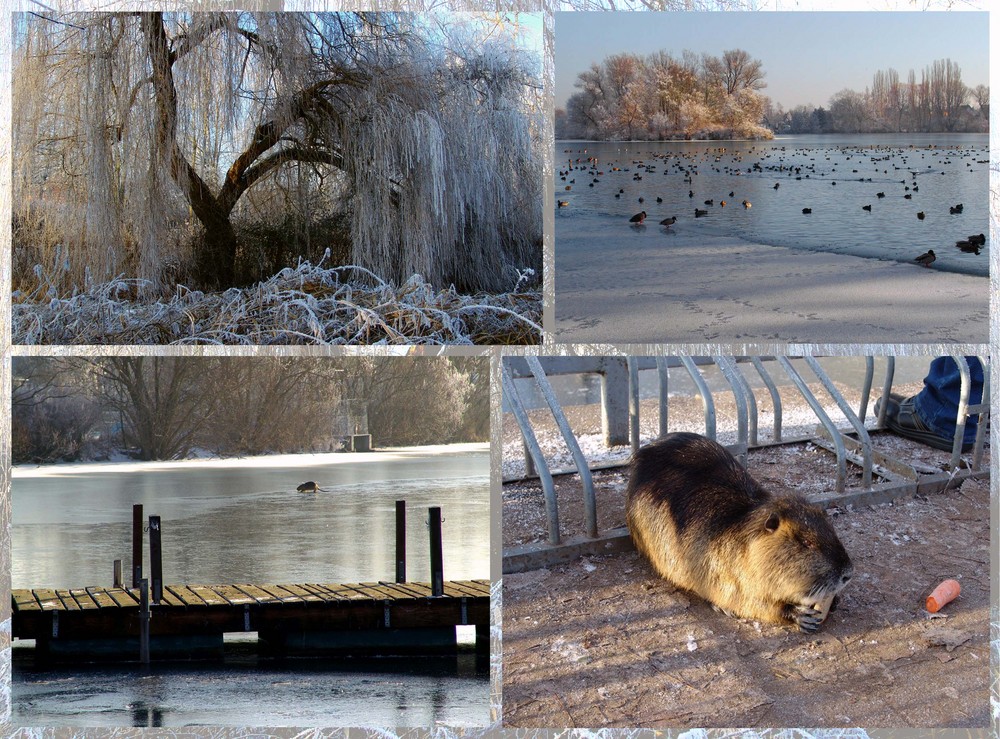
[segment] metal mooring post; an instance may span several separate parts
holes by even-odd
[[[406,583],[406,504],[405,500],[396,500],[396,516],[395,520],[396,530],[396,583]]]
[[[151,597],[153,602],[158,605],[162,598],[162,588],[163,584],[162,569],[161,526],[160,516],[150,515],[149,520],[150,552],[151,566]]]
[[[149,636],[150,612],[149,587],[148,579],[142,578],[139,583],[140,595],[140,662],[143,664],[149,664],[150,660]]]
[[[122,559],[115,559],[113,563],[113,588],[119,588],[123,587],[122,574]]]
[[[432,596],[443,596],[443,577],[442,544],[441,511],[440,507],[430,507],[429,512],[430,559],[431,573]]]
[[[142,504],[133,504],[132,543],[132,587],[139,587],[139,583],[142,576],[142,543],[143,521],[143,508]]]

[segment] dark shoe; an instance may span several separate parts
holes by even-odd
[[[890,393],[888,400],[886,411],[886,419],[894,418],[898,415],[900,403],[904,401],[903,396],[897,393]],[[880,412],[883,399],[881,398],[875,403],[874,410],[874,414],[877,420]]]
[[[886,426],[896,434],[943,451],[952,452],[954,439],[943,437],[926,426],[916,410],[913,397],[899,401],[891,396],[887,406],[886,421]],[[962,451],[967,452],[972,448],[973,443],[962,445]]]

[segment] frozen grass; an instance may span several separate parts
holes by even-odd
[[[146,285],[142,280],[119,278],[64,298],[56,297],[55,289],[44,285],[30,294],[14,292],[12,311],[12,339],[14,344],[236,344],[259,345],[290,344],[469,344],[485,345],[538,344],[541,339],[542,292],[520,288],[532,275],[530,270],[521,275],[515,290],[501,294],[461,295],[451,288],[437,292],[417,274],[398,288],[359,266],[325,268],[304,262],[252,287],[208,294],[178,286],[170,300],[143,301],[139,298]]]

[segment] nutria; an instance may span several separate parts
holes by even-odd
[[[822,510],[796,495],[775,496],[759,485],[721,444],[693,433],[672,433],[639,450],[632,458],[626,497],[626,521],[637,549],[650,560],[657,572],[669,581],[700,596],[730,615],[795,626],[804,632],[814,632],[826,618],[834,597],[852,576],[852,562]]]

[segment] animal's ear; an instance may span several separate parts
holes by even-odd
[[[765,523],[765,528],[768,532],[772,533],[778,529],[780,522],[780,518],[777,512],[772,512],[769,516]]]

